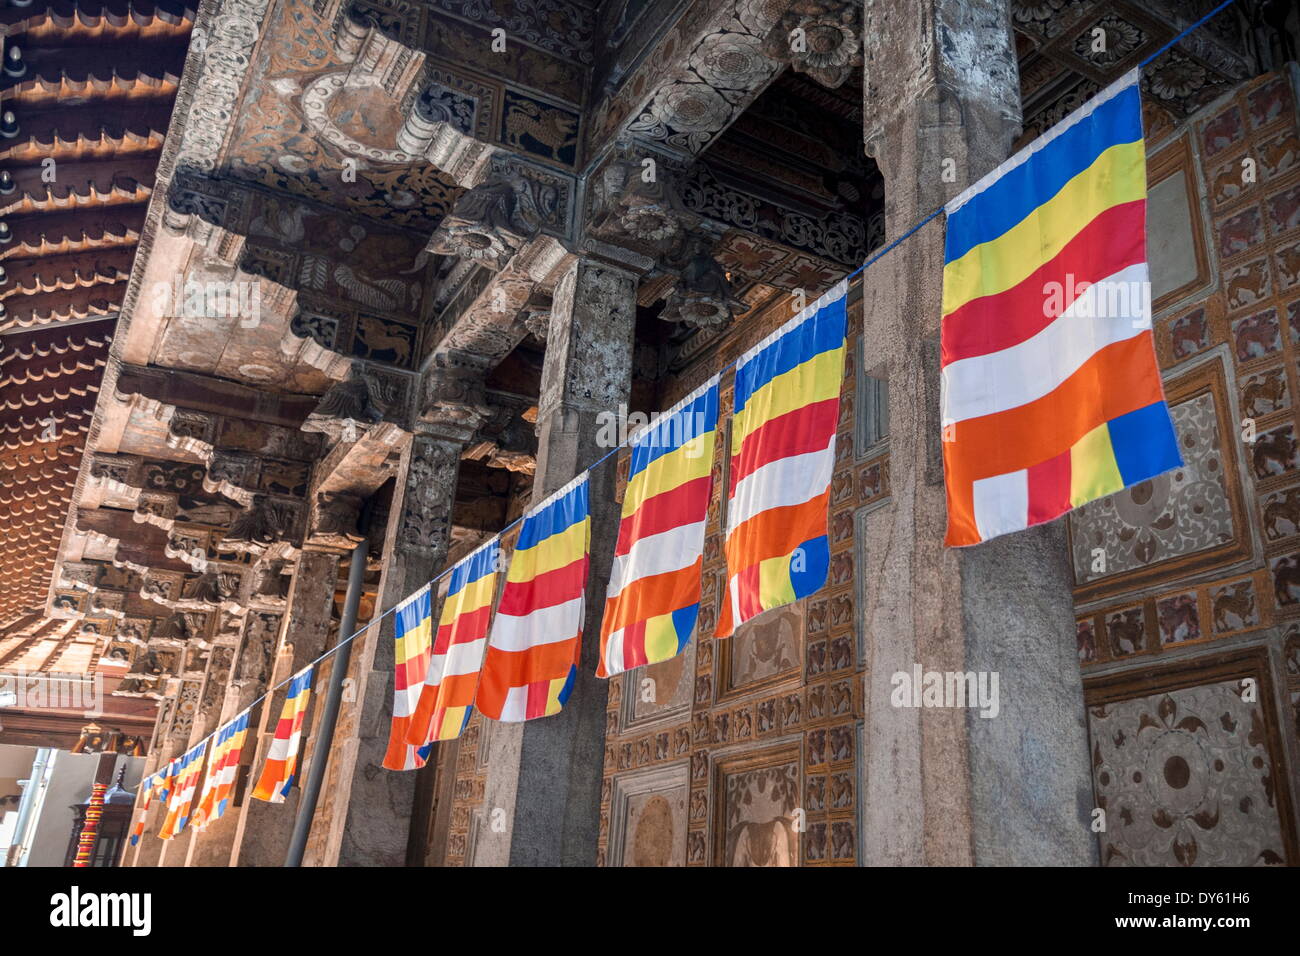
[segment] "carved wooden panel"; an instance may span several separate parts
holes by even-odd
[[[684,866],[686,862],[689,786],[687,761],[680,762],[620,776],[614,779],[611,801],[612,813],[610,824],[609,849],[606,865],[642,867],[661,866]]]
[[[1096,806],[1106,811],[1106,829],[1100,836],[1102,862],[1107,865],[1247,865],[1295,863],[1297,850],[1276,703],[1266,648],[1256,647],[1216,656],[1191,667],[1173,667],[1091,681],[1085,684]]]

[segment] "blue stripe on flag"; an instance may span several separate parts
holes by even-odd
[[[1072,179],[1091,166],[1102,152],[1114,145],[1132,143],[1143,139],[1139,87],[1135,83],[1095,109],[1093,113],[1050,142],[1026,161],[1011,169],[948,216],[946,225],[945,264],[959,259],[976,246],[999,237],[1057,194]]]

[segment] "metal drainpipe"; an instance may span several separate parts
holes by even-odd
[[[26,854],[30,843],[30,835],[27,831],[32,826],[32,816],[41,802],[42,793],[47,783],[48,769],[54,752],[52,748],[38,748],[29,777],[24,787],[19,806],[18,817],[13,834],[13,842],[6,852],[10,856],[7,866],[24,866]]]
[[[299,804],[285,867],[301,867],[328,761],[341,702],[344,682],[350,659],[352,642],[348,641],[333,656],[328,690],[318,729],[314,735],[313,756]],[[358,610],[363,584],[369,540],[368,534],[371,514],[371,499],[366,499],[358,520],[358,531],[364,537],[352,551],[348,583],[337,640],[342,642],[355,631]]]

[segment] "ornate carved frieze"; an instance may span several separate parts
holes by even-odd
[[[755,0],[719,3],[711,16],[702,22],[695,35],[678,44],[675,60],[665,69],[663,64],[651,64],[655,81],[623,123],[623,130],[634,133],[687,155],[696,155],[703,151],[746,107],[779,71],[783,64],[764,51],[764,42],[784,13],[789,1],[761,2]],[[600,122],[599,113],[618,108],[618,100],[628,96],[627,87],[635,87],[641,72],[630,75],[613,102],[604,102],[599,106],[597,127],[607,126],[608,120]]]
[[[232,126],[236,108],[269,5],[269,0],[225,0],[203,10],[191,41],[191,55],[201,57],[202,68],[198,77],[182,139],[177,166],[210,172],[216,169],[222,146]]]
[[[762,44],[763,52],[776,60],[787,60],[796,72],[805,73],[826,87],[833,89],[842,85],[856,67],[862,64],[861,14],[863,4],[850,0],[796,0]]]

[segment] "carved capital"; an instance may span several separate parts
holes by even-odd
[[[489,176],[462,195],[435,232],[427,248],[432,252],[474,260],[498,272],[524,244],[539,233],[544,223],[553,218],[558,200],[558,192],[554,187],[524,175],[520,168],[511,163],[495,164]]]
[[[262,554],[277,544],[284,544],[291,548],[296,548],[301,544],[302,532],[302,506],[298,501],[264,495],[254,495],[250,504],[236,516],[222,542],[224,548],[241,553]]]
[[[478,354],[444,349],[435,355],[433,367],[426,373],[422,388],[419,420],[427,432],[452,441],[468,442],[493,410],[484,393],[483,381],[488,361]]]
[[[409,389],[413,377],[369,367],[358,361],[353,361],[347,379],[332,386],[327,390],[301,427],[303,431],[323,433],[328,436],[332,444],[358,442],[374,425],[386,420],[406,426]]]
[[[358,530],[358,521],[362,505],[361,498],[350,493],[319,493],[312,505],[309,521],[309,528],[304,544],[308,549],[325,551],[342,554],[350,552],[365,537]]]
[[[677,162],[672,159],[642,146],[632,139],[626,137],[620,140],[609,158],[591,182],[588,234],[614,244],[630,243],[640,253],[654,256],[678,241],[695,217],[684,208],[676,186]]]
[[[718,329],[730,324],[734,316],[748,310],[748,306],[732,294],[731,285],[724,270],[710,252],[711,240],[706,235],[696,234],[691,238],[677,284],[668,296],[660,316],[665,321],[678,322],[700,329]]]

